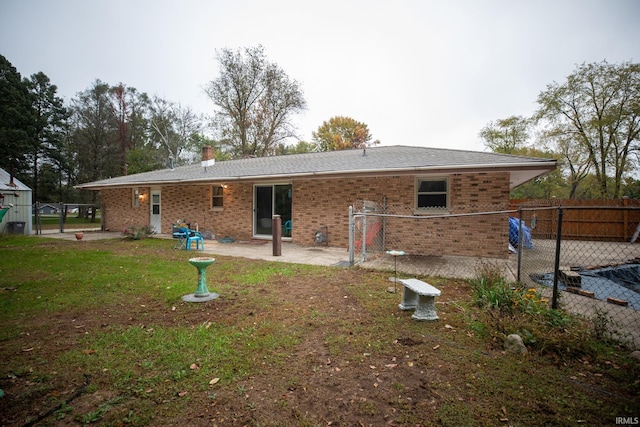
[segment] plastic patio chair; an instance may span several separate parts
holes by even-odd
[[[283,225],[282,227],[282,231],[284,236],[291,236],[292,228],[292,222],[291,220],[287,220]]]
[[[187,235],[186,240],[185,246],[187,251],[190,251],[192,243],[195,242],[196,246],[196,250],[204,251],[204,239],[201,233],[193,230],[189,230]]]

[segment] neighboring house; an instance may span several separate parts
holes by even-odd
[[[59,211],[58,207],[54,206],[50,204],[43,204],[38,206],[38,210],[40,214],[45,215],[50,215],[57,214]]]
[[[210,230],[218,237],[231,236],[237,240],[268,239],[272,236],[271,219],[274,214],[280,215],[283,224],[290,220],[292,226],[283,239],[304,245],[314,245],[314,231],[325,226],[330,235],[329,246],[349,248],[349,206],[360,200],[381,201],[384,197],[389,204],[409,206],[414,215],[469,212],[471,205],[492,209],[507,209],[512,188],[556,169],[556,160],[478,152],[406,146],[379,146],[365,149],[338,151],[243,159],[215,162],[212,148],[204,147],[202,163],[126,176],[78,185],[79,189],[100,191],[107,230],[121,230],[130,225],[149,225],[158,233],[170,233],[174,222],[182,219],[201,230]],[[448,238],[438,242],[425,242],[417,237],[422,231],[409,227],[402,233],[403,249],[408,253],[429,253],[476,256],[507,256],[508,240],[508,222],[505,216],[496,220],[479,223],[477,219],[460,217],[455,228],[446,229]],[[470,239],[481,243],[468,245]]]
[[[5,233],[9,232],[18,233],[31,234],[32,230],[32,190],[27,186],[11,175],[3,169],[0,169],[0,207],[7,207],[12,206],[5,214],[0,223],[0,233]]]

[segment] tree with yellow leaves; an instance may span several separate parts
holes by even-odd
[[[364,148],[370,146],[380,144],[378,140],[371,142],[372,137],[366,124],[357,121],[349,117],[341,116],[336,116],[326,121],[319,127],[317,131],[312,133],[313,142],[316,146],[318,151],[332,151]]]

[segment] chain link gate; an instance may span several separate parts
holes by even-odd
[[[367,252],[372,253],[378,253],[385,250],[384,228],[385,224],[385,217],[380,215],[384,215],[386,211],[384,202],[381,204],[374,201],[360,200],[350,207],[349,218],[349,261],[351,265],[357,264],[366,261],[367,257]]]

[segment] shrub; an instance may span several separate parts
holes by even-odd
[[[477,271],[477,277],[471,280],[474,303],[481,308],[497,309],[501,311],[510,313],[516,305],[516,292],[505,280],[499,268],[490,264],[483,264]]]
[[[132,225],[126,227],[123,232],[126,238],[134,240],[140,240],[148,237],[154,233],[150,226],[140,226]]]
[[[560,310],[551,308],[548,300],[544,298],[540,290],[535,288],[524,288],[516,284],[508,283],[497,266],[483,265],[476,273],[476,277],[470,281],[473,291],[473,303],[481,309],[474,321],[472,328],[478,335],[492,339],[498,346],[508,334],[515,333],[520,335],[525,343],[541,352],[567,356],[576,356],[584,354],[591,354],[602,340],[606,327],[604,319],[597,321],[592,325],[585,321]]]
[[[488,265],[484,265],[477,272],[478,276],[470,281],[474,292],[473,298],[475,304],[481,308],[487,308],[496,309],[511,314],[518,312],[526,313],[533,316],[538,315],[546,316],[550,312],[549,301],[543,297],[541,292],[535,288],[525,288],[508,283],[501,273],[500,269],[494,266]]]

